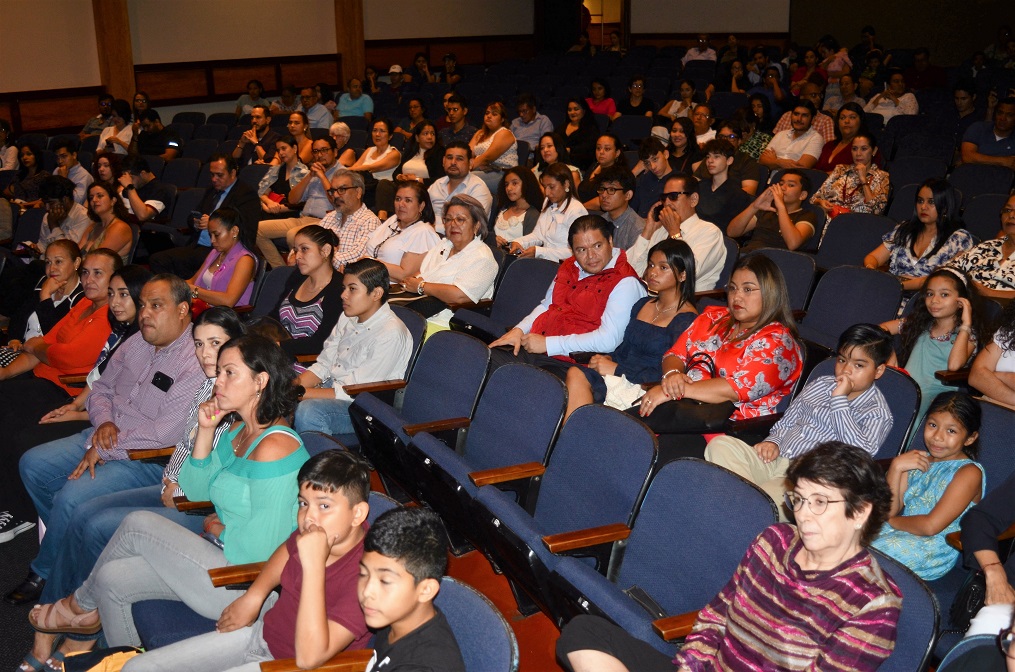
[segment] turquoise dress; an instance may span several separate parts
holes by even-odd
[[[935,397],[942,392],[955,391],[956,387],[946,385],[935,378],[934,372],[947,369],[949,355],[959,332],[953,331],[946,342],[931,338],[929,331],[919,336],[907,362],[905,366],[906,370],[918,384],[921,391],[921,403],[917,417],[918,427],[922,428],[924,415]]]
[[[974,505],[972,501],[962,513],[938,534],[931,536],[919,536],[896,529],[885,523],[872,546],[904,564],[925,581],[937,579],[947,573],[954,565],[959,553],[945,542],[946,535],[959,530],[962,515]],[[968,458],[932,463],[926,473],[916,470],[908,471],[908,484],[903,499],[904,504],[903,515],[924,515],[930,513],[939,501],[958,470],[968,464],[975,464],[981,471],[981,499],[985,491],[985,479],[982,466]]]
[[[297,475],[301,467],[310,457],[299,435],[289,427],[278,425],[269,426],[257,438],[241,458],[233,452],[233,440],[245,425],[241,421],[233,430],[222,433],[208,457],[199,460],[191,456],[184,462],[179,475],[179,483],[192,501],[211,500],[225,529],[220,538],[224,546],[224,555],[230,565],[264,561],[296,528],[298,484]],[[284,432],[299,442],[299,448],[279,460],[263,462],[246,459],[265,437],[274,432]]]

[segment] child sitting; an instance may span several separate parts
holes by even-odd
[[[366,535],[359,573],[358,596],[368,626],[378,630],[374,643],[375,651],[366,672],[394,672],[401,670],[416,672],[464,672],[465,668],[457,642],[444,616],[432,603],[440,589],[440,580],[447,568],[445,532],[437,514],[425,508],[399,508],[387,512],[378,517]]]
[[[150,651],[127,662],[123,672],[187,670],[191,672],[250,672],[258,670],[260,661],[294,657],[300,668],[316,668],[342,650],[365,648],[370,635],[356,599],[356,584],[369,506],[370,470],[364,459],[347,451],[331,450],[316,455],[304,464],[298,475],[299,489],[298,529],[273,553],[249,589],[223,610],[215,631]],[[272,591],[281,584],[282,590],[278,598]]]
[[[883,396],[873,383],[883,374],[892,351],[890,335],[883,329],[871,324],[857,324],[843,332],[838,343],[834,376],[822,376],[808,383],[790,405],[783,417],[776,423],[765,440],[753,446],[731,436],[718,436],[706,446],[705,459],[728,469],[758,485],[778,503],[783,502],[785,474],[791,459],[809,452],[819,444],[828,441],[839,441],[860,447],[874,455],[894,424],[890,410]]]
[[[983,311],[979,309],[979,297],[970,287],[970,282],[963,272],[948,268],[941,268],[928,275],[918,294],[924,297],[924,301],[917,301],[912,315],[880,325],[891,333],[901,335],[901,346],[898,354],[898,364],[903,366],[919,385],[923,397],[917,418],[922,418],[934,397],[951,389],[934,377],[937,370],[955,371],[965,366],[976,352],[978,335],[985,333],[982,323]]]
[[[906,565],[925,581],[938,579],[950,570],[958,557],[958,551],[946,544],[945,535],[959,530],[960,518],[984,495],[985,483],[982,467],[976,461],[978,432],[981,420],[980,405],[966,393],[948,392],[937,396],[930,405],[923,433],[926,451],[911,450],[893,459],[886,476],[892,492],[890,515],[872,546]]]

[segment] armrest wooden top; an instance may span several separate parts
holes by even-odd
[[[623,523],[614,523],[602,526],[544,536],[542,539],[545,546],[553,553],[560,553],[604,543],[610,543],[626,539],[631,535],[631,529]]]
[[[945,537],[948,544],[961,552],[963,548],[961,541],[961,531],[955,531],[957,532],[950,533]],[[1015,538],[1015,524],[1000,533],[997,537],[998,541],[1002,541]]]
[[[87,374],[79,374],[77,375],[62,375],[58,377],[61,384],[68,385],[85,385],[87,378]]]
[[[666,641],[671,641],[681,637],[685,637],[690,633],[697,618],[699,612],[690,612],[682,614],[667,617],[653,621],[652,626],[656,633]]]
[[[406,386],[406,381],[402,380],[389,380],[383,381],[343,386],[343,391],[347,394],[351,396],[362,393],[373,393],[400,389]]]
[[[173,497],[173,499],[178,511],[183,512],[206,508],[213,508],[213,504],[209,501],[191,501],[185,496]]]
[[[469,476],[473,483],[478,487],[540,476],[545,472],[545,466],[537,462],[530,462],[521,464],[473,472]]]
[[[967,382],[971,371],[970,367],[964,367],[955,371],[943,370],[936,371],[934,375],[936,379],[947,384],[961,384]]]
[[[727,292],[726,288],[715,288],[717,289],[699,291],[695,292],[695,299],[699,300],[703,298],[715,298],[717,299],[724,298]]]
[[[451,303],[447,304],[448,308],[453,311],[460,309],[471,309],[469,310],[483,309],[492,306],[492,299],[483,299],[478,302],[465,301],[458,303]]]
[[[266,563],[263,562],[232,565],[208,570],[209,576],[214,587],[219,587],[241,583],[252,582],[258,575]]]
[[[304,354],[300,355],[296,355],[296,362],[303,364],[312,364],[317,362],[319,355],[314,354]]]
[[[325,663],[313,669],[318,672],[363,672],[373,655],[373,649],[364,649],[353,651],[343,651]],[[261,672],[304,672],[302,668],[298,667],[294,659],[281,659],[277,660],[261,662],[260,667]]]
[[[144,449],[128,451],[129,460],[140,460],[171,456],[175,451],[175,446],[168,446],[168,447],[153,449]]]
[[[410,437],[422,432],[430,432],[428,433],[454,430],[469,427],[471,423],[470,419],[466,417],[461,417],[457,418],[451,418],[407,425],[403,426],[403,431]]]

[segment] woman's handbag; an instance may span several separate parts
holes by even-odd
[[[958,592],[951,606],[950,615],[952,626],[958,630],[965,631],[969,626],[971,620],[985,604],[986,588],[985,573],[980,570],[969,573]]]
[[[684,398],[665,402],[659,405],[651,415],[642,419],[654,431],[660,434],[709,434],[722,432],[726,421],[735,412],[736,408],[733,402],[707,403]],[[706,374],[703,379],[715,378],[717,372],[713,358],[708,353],[698,352],[690,356],[686,362],[685,371],[697,369]]]

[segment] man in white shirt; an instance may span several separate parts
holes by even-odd
[[[686,66],[689,61],[710,61],[714,63],[716,60],[716,52],[711,48],[707,34],[699,34],[696,45],[688,50],[681,60],[681,63]]]
[[[818,112],[814,115],[811,126],[820,134],[826,143],[835,139],[835,123],[832,116]],[[801,89],[800,98],[811,101],[817,111],[822,109],[823,97],[822,87],[814,82],[807,82]],[[777,134],[783,131],[792,129],[792,110],[783,113],[773,130],[773,134]]]
[[[520,360],[542,367],[563,378],[574,361],[569,357],[572,352],[614,352],[621,342],[630,317],[632,305],[647,294],[623,251],[612,246],[612,224],[597,215],[585,215],[575,220],[570,227],[568,240],[574,256],[563,261],[555,279],[540,304],[516,326],[500,338],[491,342],[493,367]]]
[[[343,281],[343,313],[325,342],[317,362],[299,376],[297,383],[306,389],[296,411],[294,426],[297,432],[318,431],[333,435],[353,433],[353,428],[348,409],[354,399],[344,391],[344,386],[402,378],[405,374],[413,348],[412,337],[408,329],[391,309],[387,302],[390,278],[383,263],[370,259],[363,259],[346,266]]]
[[[77,159],[77,142],[69,138],[63,138],[55,143],[53,148],[57,166],[52,174],[70,179],[75,185],[73,200],[79,204],[85,205],[87,188],[93,183],[94,179],[88,171],[80,165]]]
[[[444,227],[442,216],[444,204],[451,196],[464,194],[474,197],[481,203],[489,219],[493,202],[491,192],[482,179],[470,172],[470,165],[472,157],[471,149],[466,142],[454,141],[445,148],[443,166],[446,176],[437,180],[429,187],[428,191],[435,214],[434,227],[438,233],[444,234]]]
[[[698,201],[698,180],[689,174],[675,174],[667,180],[660,202],[651,209],[644,229],[636,241],[628,250],[628,259],[639,275],[643,275],[647,265],[648,253],[652,246],[668,237],[683,240],[690,246],[695,258],[697,285],[698,290],[709,290],[715,288],[726,259],[726,252],[722,231],[713,224],[700,219],[695,211]]]
[[[538,112],[536,99],[532,94],[523,93],[518,95],[517,104],[517,111],[519,116],[511,122],[510,129],[517,140],[526,142],[532,150],[538,147],[539,141],[543,134],[553,131],[553,125],[547,116]],[[519,161],[523,166],[527,157],[519,156]]]
[[[825,141],[819,132],[812,127],[812,121],[817,111],[810,100],[801,99],[794,107],[791,113],[791,129],[777,133],[759,158],[759,163],[773,170],[788,168],[809,169],[815,166],[821,154]]]

